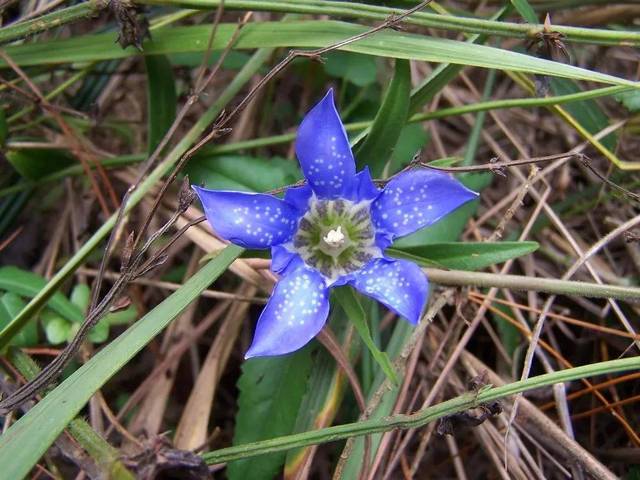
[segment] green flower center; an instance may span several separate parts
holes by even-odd
[[[344,199],[328,200],[320,200],[314,197],[310,200],[308,212],[301,218],[290,248],[298,253],[306,264],[322,273],[330,283],[335,282],[338,278],[361,268],[372,259],[381,256],[381,251],[375,244],[375,230],[371,221],[369,201],[355,203]]]

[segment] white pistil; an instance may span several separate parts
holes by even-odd
[[[336,230],[331,230],[323,237],[323,241],[329,246],[333,248],[338,248],[343,246],[345,242],[345,236],[342,231],[341,226],[338,226]]]

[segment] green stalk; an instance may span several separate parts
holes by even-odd
[[[131,195],[125,210],[126,214],[139,203],[162,176],[171,170],[184,153],[188,150],[218,116],[227,104],[263,65],[272,53],[272,49],[262,49],[257,51],[238,73],[216,100],[199,119],[196,123],[166,157],[147,177]],[[13,337],[39,310],[47,301],[62,285],[65,281],[84,261],[87,257],[107,236],[115,224],[117,214],[113,214],[67,262],[53,277],[48,283],[27,305],[0,333],[0,349],[7,345]]]
[[[226,10],[240,10],[265,11],[289,13],[317,14],[341,17],[381,21],[385,20],[392,14],[397,14],[401,9],[347,2],[319,0],[224,0]],[[474,18],[443,15],[425,12],[417,12],[405,20],[406,23],[443,30],[468,33],[476,33],[519,38],[529,38],[543,31],[543,24],[536,25],[494,21]],[[104,4],[102,0],[90,0],[84,3],[56,11],[38,18],[25,22],[7,26],[0,30],[0,44],[5,43],[83,18],[100,11]],[[640,32],[610,30],[553,25],[553,30],[565,35],[566,41],[606,45],[640,45]],[[179,8],[212,9],[220,5],[222,0],[143,0],[138,2],[142,4],[164,5]]]
[[[96,462],[103,474],[109,478],[116,480],[132,480],[135,478],[122,463],[120,460],[121,455],[117,449],[112,446],[101,436],[84,420],[80,418],[75,418],[68,424],[68,430],[73,437]],[[39,366],[26,354],[17,348],[13,347],[9,349],[8,359],[27,380],[34,378],[40,371]]]
[[[614,285],[602,285],[593,283],[514,275],[474,272],[458,270],[443,270],[431,268],[424,268],[425,273],[433,283],[450,286],[471,286],[483,288],[505,288],[517,290],[534,291],[565,295],[600,298],[611,298],[621,300],[640,301],[640,288]]]
[[[6,43],[60,26],[76,21],[93,16],[105,8],[108,3],[106,0],[87,0],[87,1],[38,17],[26,21],[8,25],[0,30],[0,44]]]
[[[418,428],[445,416],[477,407],[478,405],[537,388],[605,374],[640,369],[640,356],[622,359],[602,362],[554,372],[511,383],[500,387],[489,387],[481,390],[477,393],[468,393],[409,415],[395,415],[379,419],[362,421],[280,437],[268,440],[226,448],[204,454],[203,457],[208,464],[216,464],[263,454],[345,439],[350,437],[366,435],[398,429]]]

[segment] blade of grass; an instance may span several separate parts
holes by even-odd
[[[371,55],[433,62],[458,64],[511,71],[519,71],[635,87],[640,88],[639,83],[557,62],[537,58],[511,51],[470,43],[392,31],[380,31],[374,35],[341,47],[342,50]],[[294,21],[290,22],[264,22],[246,25],[235,47],[236,49],[273,48],[283,47],[312,48],[325,47],[368,31],[369,27],[334,21]],[[6,47],[6,51],[17,64],[22,66],[72,62],[92,61],[127,57],[138,53],[130,50],[123,50],[113,43],[112,34],[95,34],[60,40]],[[209,26],[186,26],[159,29],[154,32],[153,40],[144,44],[146,55],[204,51],[208,47]],[[235,31],[236,24],[220,24],[212,49],[217,50],[224,48]],[[0,67],[6,67],[6,63],[0,63]]]
[[[197,296],[224,272],[227,268],[244,251],[239,247],[231,245],[226,248],[210,261],[180,288],[93,357],[46,396],[5,432],[0,438],[0,460],[5,478],[24,478],[59,434],[79,412],[96,390],[100,388],[192,302]]]
[[[244,10],[327,15],[339,17],[383,21],[393,14],[398,14],[400,9],[352,2],[320,0],[224,0],[225,8],[229,10]],[[543,31],[543,26],[481,19],[467,16],[441,15],[422,11],[413,14],[406,23],[432,28],[457,32],[486,34],[520,38],[528,38]],[[34,34],[94,15],[106,6],[104,0],[90,0],[80,4],[62,9],[29,21],[7,26],[0,30],[0,45],[23,37]],[[553,25],[554,30],[564,35],[568,41],[607,45],[615,45],[626,44],[631,46],[640,44],[640,32],[611,30]],[[137,3],[210,10],[220,5],[223,0],[145,0]]]
[[[525,381],[518,381],[498,387],[486,387],[477,393],[468,393],[427,408],[411,415],[394,415],[378,419],[368,420],[326,428],[218,450],[204,454],[203,457],[208,464],[215,464],[262,454],[310,445],[336,441],[352,437],[399,429],[419,428],[442,417],[473,408],[482,404],[534,389],[594,376],[640,369],[640,356],[622,359],[600,362],[574,368],[562,370],[530,378]]]

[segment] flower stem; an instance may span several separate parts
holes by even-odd
[[[499,387],[482,389],[477,393],[468,393],[422,410],[410,415],[398,415],[325,428],[222,449],[204,454],[203,457],[208,464],[213,464],[311,445],[340,440],[352,437],[399,429],[417,428],[440,418],[475,407],[481,404],[537,388],[603,374],[640,369],[640,357],[635,357],[597,363],[550,373],[515,382]]]
[[[612,298],[622,300],[640,301],[640,288],[636,287],[612,285],[601,285],[593,283],[544,278],[529,277],[517,275],[498,274],[455,270],[445,270],[430,268],[424,269],[431,282],[442,285],[455,286],[495,287],[519,290],[536,291],[565,295],[602,298]]]

